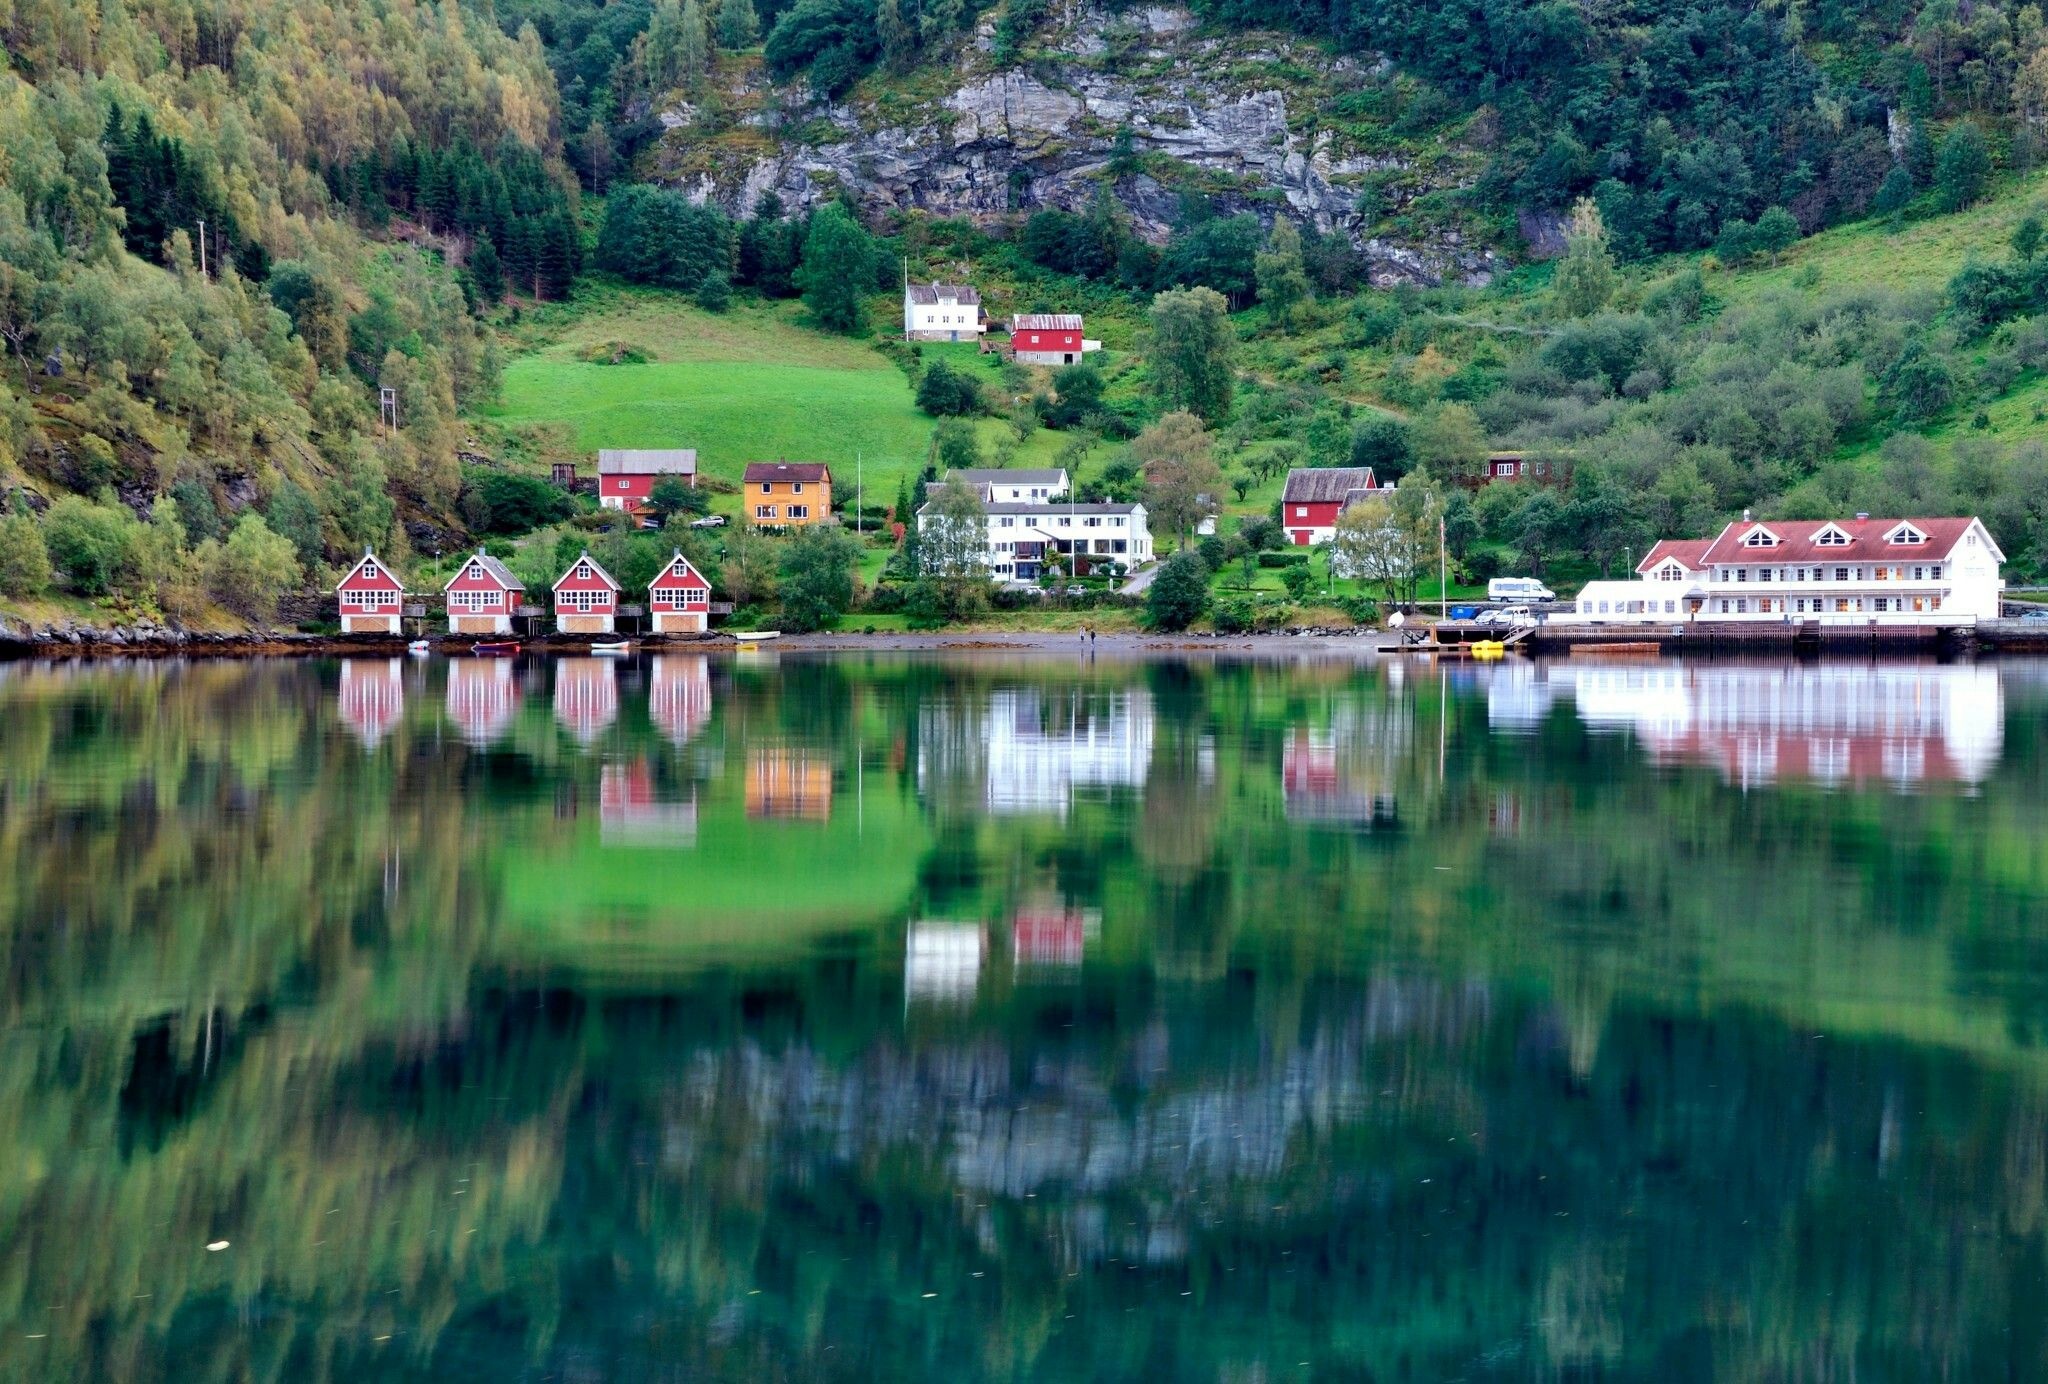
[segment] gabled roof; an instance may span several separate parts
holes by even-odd
[[[444,588],[444,592],[459,581],[472,563],[480,565],[487,576],[507,590],[524,591],[524,585],[501,561],[480,550],[463,560]]]
[[[587,563],[593,575],[612,591],[616,592],[621,589],[619,583],[586,551],[568,566],[554,584],[553,589],[558,591],[570,580],[580,564]]]
[[[944,284],[935,281],[929,284],[910,284],[905,292],[912,304],[925,305],[935,305],[944,300],[966,305],[978,305],[980,301],[978,291],[970,285]]]
[[[1049,519],[1072,515],[1079,516],[1132,515],[1145,513],[1144,505],[1135,503],[1080,503],[1070,504],[1063,501],[1044,501],[1027,503],[997,503],[984,505],[985,514],[996,516],[1015,516],[1045,518]],[[921,515],[932,506],[929,501],[917,511]]]
[[[697,470],[697,454],[695,449],[603,449],[598,453],[598,468],[600,475],[694,475]]]
[[[1373,468],[1330,467],[1326,468],[1306,468],[1291,470],[1285,483],[1282,500],[1283,504],[1330,503],[1346,503],[1351,491],[1378,489]]]
[[[932,484],[941,485],[955,476],[970,486],[994,484],[1007,485],[1048,485],[1065,483],[1069,475],[1063,468],[955,468]]]
[[[709,582],[680,551],[676,549],[670,561],[650,584],[650,590],[674,587],[709,587]]]
[[[1926,543],[1887,542],[1885,538],[1904,522],[1897,518],[1779,521],[1770,526],[1782,542],[1768,548],[1746,548],[1741,539],[1759,525],[1752,521],[1731,522],[1707,547],[1700,565],[1754,563],[1862,562],[1912,560],[1943,561],[1976,525],[1996,558],[2003,561],[2003,555],[1974,517],[1911,518],[1911,527],[1927,537]],[[1848,536],[1849,543],[1820,544],[1815,540],[1830,528]]]
[[[336,590],[377,588],[382,589],[403,589],[402,584],[395,574],[371,552],[366,551],[362,559],[337,583]]]
[[[1068,331],[1080,331],[1083,327],[1083,317],[1079,314],[1055,313],[1029,313],[1015,315],[1012,320],[1012,331],[1035,330]]]
[[[1669,559],[1674,559],[1688,571],[1699,571],[1705,568],[1705,554],[1715,541],[1711,539],[1667,539],[1658,541],[1649,551],[1635,569],[1639,573],[1648,573]]]
[[[785,482],[824,482],[829,480],[829,467],[823,463],[778,463],[751,463],[746,466],[743,475],[743,484]]]

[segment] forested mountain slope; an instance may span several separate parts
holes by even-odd
[[[136,511],[171,495],[159,557],[177,568],[245,506],[262,506],[307,567],[367,543],[404,545],[394,502],[432,533],[456,496],[457,411],[493,388],[496,358],[453,269],[478,234],[497,229],[531,289],[561,291],[576,268],[575,181],[562,164],[554,78],[535,39],[513,39],[453,3],[133,0],[14,0],[0,8],[9,69],[0,74],[0,328],[8,353],[0,378],[0,485],[31,510],[66,492],[116,492]],[[399,428],[379,427],[379,389],[393,390]]]

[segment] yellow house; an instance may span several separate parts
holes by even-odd
[[[831,517],[832,483],[829,468],[824,463],[751,463],[744,470],[742,490],[742,514],[753,524],[764,527],[799,527],[826,521]]]

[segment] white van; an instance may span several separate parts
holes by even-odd
[[[1554,593],[1535,578],[1499,577],[1490,580],[1488,584],[1488,599],[1498,601],[1551,601],[1555,599]]]

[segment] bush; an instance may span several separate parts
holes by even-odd
[[[44,537],[49,558],[77,593],[94,597],[108,592],[129,558],[140,525],[129,512],[116,506],[98,504],[73,495],[56,500],[44,517]]]
[[[1251,601],[1243,597],[1230,597],[1217,602],[1212,612],[1212,620],[1215,628],[1219,633],[1232,634],[1244,632],[1253,628],[1257,614]]]
[[[290,540],[272,532],[259,514],[248,512],[238,521],[226,542],[207,544],[203,556],[208,588],[219,603],[253,620],[265,621],[274,616],[279,598],[299,583],[303,574]]]
[[[731,221],[718,208],[695,205],[680,193],[648,184],[635,184],[615,189],[610,196],[595,251],[598,266],[632,281],[691,291],[698,290],[709,275],[729,273],[733,259],[734,235]]]
[[[1379,602],[1370,596],[1351,595],[1338,598],[1336,604],[1345,615],[1355,623],[1362,625],[1369,625],[1377,623],[1379,619]]]
[[[33,597],[46,591],[53,575],[48,551],[41,531],[32,518],[26,515],[0,516],[0,594],[16,597]]]
[[[1264,569],[1282,569],[1307,565],[1310,560],[1310,552],[1302,548],[1292,548],[1278,551],[1263,551],[1258,554],[1258,565]]]
[[[532,475],[478,469],[469,472],[461,502],[464,514],[477,531],[489,534],[523,534],[571,515],[576,507],[567,495],[550,482]]]
[[[1307,600],[1316,585],[1315,577],[1307,563],[1291,565],[1281,571],[1281,582],[1291,598],[1297,602]]]
[[[917,388],[916,403],[920,410],[934,417],[955,417],[970,416],[982,411],[983,403],[979,387],[971,377],[941,359],[932,361],[925,370]]]
[[[1195,553],[1184,550],[1167,560],[1147,591],[1147,621],[1153,628],[1170,632],[1184,630],[1203,614],[1209,599],[1207,567]]]

